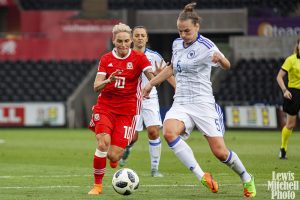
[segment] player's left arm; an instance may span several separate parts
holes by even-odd
[[[228,70],[230,69],[231,65],[228,59],[223,55],[220,52],[216,51],[215,51],[212,56],[212,60],[210,60],[214,63],[218,63],[223,69]]]

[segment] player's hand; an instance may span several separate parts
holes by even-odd
[[[151,91],[153,86],[149,83],[151,82],[148,82],[142,90],[142,94],[145,99],[149,99],[151,97],[149,95]]]
[[[120,79],[121,78],[115,75],[120,74],[124,71],[122,70],[118,70],[120,69],[117,70],[111,74],[107,80],[108,83],[110,83],[116,80],[116,79]]]
[[[155,76],[161,72],[165,67],[169,65],[169,62],[168,62],[164,64],[164,62],[162,59],[159,65],[158,64],[155,60],[155,70],[154,74]]]
[[[291,100],[292,99],[292,95],[289,90],[286,89],[283,95],[285,96],[283,97]]]
[[[212,61],[213,63],[217,63],[221,61],[222,57],[222,55],[218,52],[214,52],[212,57]]]

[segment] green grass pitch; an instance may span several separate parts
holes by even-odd
[[[116,200],[120,199],[159,200],[168,199],[172,200],[199,199],[218,199],[227,200],[242,199],[243,191],[239,177],[226,166],[218,161],[212,154],[205,139],[199,132],[195,131],[187,141],[191,146],[197,159],[203,170],[211,172],[219,184],[219,191],[216,195],[211,193],[199,183],[192,173],[175,157],[164,141],[163,145],[160,170],[166,177],[162,178],[151,178],[150,173],[148,142],[145,132],[140,133],[140,137],[130,156],[126,167],[134,169],[140,177],[140,186],[137,192],[127,197],[116,194],[111,185],[112,174],[116,171],[107,166],[104,182],[103,194],[99,196],[88,196],[88,192],[93,183],[92,166],[92,160],[96,145],[94,134],[86,129],[0,129],[0,200],[42,200],[107,199]],[[295,131],[289,141],[288,160],[279,160],[278,155],[281,137],[280,131],[226,131],[225,140],[229,148],[233,149],[239,156],[250,173],[255,176],[257,191],[257,199],[271,199],[271,193],[268,189],[267,184],[272,178],[272,171],[281,172],[292,172],[295,176],[295,180],[300,181],[300,133]],[[300,199],[300,191],[296,190],[296,199]]]

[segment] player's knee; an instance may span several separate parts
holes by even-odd
[[[110,146],[110,141],[105,134],[97,134],[96,137],[97,139],[98,149],[103,152],[107,152],[108,150],[109,144]]]
[[[119,161],[120,160],[122,155],[119,155],[113,152],[109,152],[107,155],[107,157],[110,161],[115,162]]]
[[[102,152],[107,152],[108,148],[108,146],[104,143],[98,142],[98,149]]]
[[[163,134],[166,141],[169,142],[173,141],[179,136],[175,136],[177,135],[175,134],[170,130],[164,130],[164,133]]]
[[[225,161],[228,157],[228,151],[226,150],[227,151],[220,149],[213,151],[214,155],[221,161]]]
[[[124,149],[120,147],[113,145],[111,145],[108,151],[107,157],[110,161],[115,162],[119,161],[121,158],[123,154]]]
[[[289,122],[286,124],[286,128],[290,130],[294,129],[296,125],[296,120],[295,122],[293,121],[294,122]]]
[[[147,132],[148,130],[148,135],[149,139],[154,140],[158,138],[159,136],[159,128],[155,126],[153,127],[148,127]]]
[[[291,130],[296,127],[297,117],[295,116],[288,116],[287,119],[286,124],[286,128],[290,130]]]

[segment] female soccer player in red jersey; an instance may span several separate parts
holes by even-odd
[[[94,171],[94,186],[88,194],[98,194],[102,193],[102,180],[105,173],[106,163],[107,157],[110,161],[110,166],[113,168],[117,167],[119,161],[122,156],[125,147],[130,143],[135,132],[135,128],[137,117],[142,100],[141,89],[141,73],[143,72],[149,80],[153,77],[152,66],[144,54],[131,49],[130,46],[132,42],[131,35],[131,30],[129,26],[120,23],[113,27],[113,36],[112,40],[115,47],[112,51],[102,56],[99,63],[97,75],[94,84],[94,88],[95,92],[99,92],[97,103],[93,107],[93,115],[89,127],[93,131],[95,132],[98,145],[97,146],[93,161]]]

